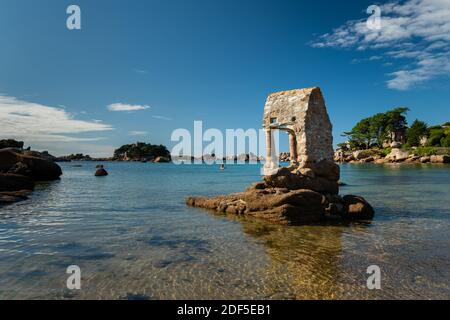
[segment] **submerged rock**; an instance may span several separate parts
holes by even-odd
[[[20,191],[16,191],[0,192],[0,206],[5,205],[7,205],[26,200],[28,199],[28,195],[32,192],[29,190],[22,190]]]
[[[353,220],[369,220],[374,218],[375,212],[372,206],[363,198],[359,196],[347,195],[343,197],[344,207],[343,218]]]

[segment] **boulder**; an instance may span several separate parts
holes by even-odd
[[[346,162],[350,162],[355,160],[356,159],[352,156],[354,155],[349,155],[351,156],[347,156],[344,160]]]
[[[375,161],[374,157],[370,156],[370,157],[362,159],[361,161],[364,163],[374,162]]]
[[[316,176],[325,178],[332,181],[338,181],[340,178],[340,168],[334,161],[328,160],[323,160],[319,162],[311,165],[311,168],[314,172]]]
[[[412,156],[414,155],[411,156],[407,159],[404,161],[407,163],[413,163],[419,161],[421,157],[419,156]]]
[[[431,159],[430,158],[429,156],[424,156],[420,158],[420,162],[423,163],[429,163]]]
[[[95,173],[96,178],[97,177],[108,176],[108,172],[103,168],[98,168]]]
[[[301,168],[297,171],[301,174],[307,177],[314,179],[316,176],[313,170],[309,168]]]
[[[433,163],[450,163],[450,155],[434,155],[430,157],[430,162]]]
[[[33,190],[34,188],[34,183],[31,178],[22,175],[10,174],[9,173],[5,174],[0,173],[0,190],[1,192],[5,192],[25,190]]]
[[[353,152],[353,160],[360,160],[364,158],[365,156],[364,151],[362,150],[358,150]]]
[[[29,176],[33,173],[32,172],[28,167],[27,165],[21,162],[17,162],[15,165],[8,170],[8,173],[22,175]]]
[[[375,213],[373,208],[363,197],[351,195],[347,195],[343,197],[344,208],[343,215],[343,219],[356,220],[366,220],[373,219]]]
[[[409,152],[398,148],[393,148],[390,153],[390,154],[387,155],[385,159],[389,160],[387,161],[398,162],[402,162],[409,158],[409,154],[410,156]]]
[[[47,151],[37,152],[39,151],[24,150],[23,153],[24,156],[30,156],[43,159],[49,161],[55,162],[57,159],[57,158],[53,156]]]
[[[18,149],[9,148],[0,150],[0,171],[13,173],[18,172],[25,174],[36,181],[46,181],[59,179],[62,174],[61,168],[55,162],[27,154]]]
[[[401,148],[402,145],[403,144],[397,141],[395,141],[391,143],[390,146],[392,148]]]
[[[389,161],[383,158],[380,159],[378,159],[374,161],[376,164],[383,164]]]

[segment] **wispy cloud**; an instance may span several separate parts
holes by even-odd
[[[153,118],[161,120],[169,121],[174,120],[168,117],[157,115],[155,115],[151,117],[153,117]]]
[[[149,133],[146,131],[130,131],[129,134],[131,136],[141,136],[146,135]]]
[[[317,48],[325,48],[329,47],[349,49],[355,49],[359,51],[376,50],[381,54],[372,57],[381,57],[374,59],[369,58],[370,61],[385,59],[395,60],[397,65],[401,65],[398,70],[387,75],[391,77],[387,82],[387,86],[392,89],[403,90],[408,90],[426,81],[450,74],[450,0],[408,0],[404,1],[392,1],[381,6],[381,27],[378,31],[369,29],[366,24],[367,16],[363,19],[350,21],[328,33],[321,36],[310,45]]]
[[[148,71],[146,70],[134,68],[133,70],[135,73],[142,74],[148,74]]]
[[[135,105],[120,103],[115,103],[107,106],[107,109],[110,111],[117,112],[132,111],[136,111],[150,109],[150,106],[144,105]]]
[[[114,128],[109,125],[94,121],[84,121],[75,119],[74,115],[61,108],[48,106],[21,100],[14,97],[6,96],[0,96],[0,136],[4,138],[13,138],[27,141],[27,142],[63,142],[86,141],[94,141],[102,139],[101,137],[81,137],[76,135],[88,133],[108,131]]]

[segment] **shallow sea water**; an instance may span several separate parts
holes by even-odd
[[[256,165],[228,165],[225,171],[219,171],[218,166],[135,163],[103,163],[111,175],[101,178],[94,177],[96,162],[61,163],[64,173],[61,181],[39,184],[29,200],[0,209],[0,299],[414,299],[450,299],[450,165],[342,165],[342,180],[349,185],[341,188],[341,194],[362,194],[375,208],[377,217],[370,223],[310,226],[281,226],[236,217],[213,214],[204,210],[186,207],[184,201],[186,196],[223,194],[240,191],[251,183],[260,179],[260,167]],[[82,290],[68,290],[66,268],[71,265],[79,265],[82,273]],[[367,290],[367,269],[369,265],[378,265],[381,270],[381,290]]]

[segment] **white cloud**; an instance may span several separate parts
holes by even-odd
[[[73,135],[107,131],[114,129],[110,125],[92,121],[88,121],[76,120],[72,114],[63,109],[20,100],[14,97],[4,96],[0,96],[0,137],[5,138],[13,138],[23,140],[27,143],[34,142],[54,142],[95,141],[103,138],[97,137],[78,137]]]
[[[148,74],[148,71],[147,70],[139,69],[136,68],[132,70],[135,71],[133,72],[140,74]]]
[[[149,109],[150,107],[146,105],[134,105],[119,103],[113,103],[115,104],[111,104],[107,107],[109,111],[119,112],[128,111],[136,111]]]
[[[400,90],[406,90],[432,79],[442,76],[448,76],[450,72],[450,0],[408,0],[404,1],[393,1],[381,6],[381,30],[371,30],[366,26],[367,17],[363,19],[350,21],[328,33],[321,36],[312,44],[313,47],[320,48],[332,47],[348,49],[354,48],[359,51],[370,50],[376,50],[381,53],[374,59],[368,58],[372,61],[384,59],[398,59],[399,70],[388,75],[392,78],[386,82],[389,88]],[[399,60],[405,59],[410,61]]]
[[[139,136],[146,135],[149,133],[146,131],[130,131],[129,134],[131,136]]]
[[[156,115],[154,116],[153,117],[153,118],[161,120],[170,121],[173,119],[164,116]]]

